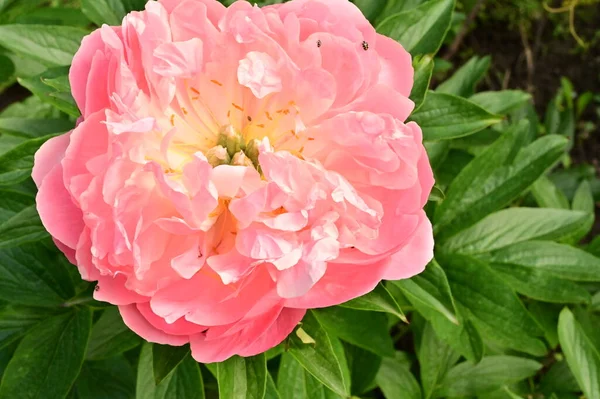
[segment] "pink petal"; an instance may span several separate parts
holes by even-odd
[[[169,334],[153,326],[140,312],[135,304],[119,306],[119,310],[125,324],[132,330],[146,340],[153,343],[176,346],[182,346],[189,342],[189,338],[186,336],[181,336]]]

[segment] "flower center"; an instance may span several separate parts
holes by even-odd
[[[214,167],[228,164],[242,166],[251,166],[259,169],[258,157],[259,153],[258,146],[260,142],[258,139],[252,139],[247,142],[242,134],[229,124],[222,127],[220,130],[216,146],[207,151],[206,156],[209,163]]]

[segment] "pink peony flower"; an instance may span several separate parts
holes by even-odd
[[[126,325],[148,341],[173,345],[191,344],[193,357],[200,362],[222,361],[235,354],[246,356],[258,354],[280,343],[301,320],[307,309],[336,305],[371,291],[383,279],[404,279],[421,272],[433,255],[432,228],[423,210],[434,181],[418,124],[404,122],[414,107],[408,98],[414,78],[410,55],[395,41],[377,34],[358,9],[347,0],[297,0],[261,9],[241,0],[226,9],[215,0],[164,0],[147,4],[145,11],[128,14],[120,27],[104,26],[84,39],[71,67],[70,80],[74,97],[83,115],[75,130],[47,142],[36,155],[33,177],[39,188],[37,207],[45,226],[85,280],[98,281],[95,299],[118,305]]]

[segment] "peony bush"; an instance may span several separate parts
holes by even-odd
[[[549,109],[546,130],[540,129],[529,94],[515,90],[474,92],[489,66],[489,59],[474,57],[443,82],[434,71],[439,49],[457,33],[450,29],[457,14],[454,0],[395,1],[303,0],[261,2],[202,0],[80,0],[72,8],[20,3],[0,4],[0,77],[9,85],[16,81],[35,95],[0,112],[0,399],[30,398],[424,398],[600,397],[600,349],[597,336],[600,277],[599,241],[589,236],[594,222],[594,179],[576,178],[570,191],[556,182],[569,171],[570,132],[559,130],[575,117],[573,89],[565,82],[555,101],[567,106]],[[47,16],[31,24],[18,19],[35,9]]]

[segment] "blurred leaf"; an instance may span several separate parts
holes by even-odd
[[[489,126],[501,121],[501,117],[490,113],[477,105],[465,99],[447,94],[438,93],[429,91],[425,101],[418,111],[412,114],[411,119],[419,124],[423,130],[424,140],[428,141],[437,140],[446,140],[469,135],[477,132]]]
[[[600,398],[600,355],[589,339],[582,330],[581,327],[569,309],[565,308],[560,314],[558,331],[560,343],[565,355],[570,368],[585,394],[588,399],[596,399]]]
[[[560,311],[560,306],[554,304],[532,301],[528,305],[528,309],[530,313],[544,331],[544,335],[551,348],[556,348],[558,344],[558,335],[557,330],[558,318]]]
[[[572,232],[577,230],[587,217],[584,212],[544,208],[524,208],[509,208],[494,213],[486,217],[476,224],[444,241],[443,246],[447,251],[468,254],[482,253],[500,249],[511,245],[530,240],[557,240],[569,236]]]
[[[81,372],[75,384],[75,389],[79,399],[132,399],[135,395],[135,375],[133,370],[123,355],[104,360],[84,362]]]
[[[426,3],[418,7],[392,15],[381,21],[377,26],[378,33],[385,35],[401,43],[405,49],[413,55],[437,53],[449,28],[454,6],[454,0],[431,0]]]
[[[3,88],[6,82],[12,79],[15,72],[15,67],[11,59],[4,55],[0,54],[0,89]]]
[[[547,177],[543,176],[534,183],[531,188],[531,192],[539,206],[543,208],[566,209],[570,209],[570,205],[568,200],[562,191]]]
[[[40,220],[35,206],[33,205],[24,209],[9,219],[4,223],[0,225],[0,248],[12,247],[40,240],[48,236],[47,232],[43,226]]]
[[[83,361],[91,327],[92,313],[87,309],[74,309],[70,313],[50,318],[43,323],[42,327],[34,329],[26,335],[19,345],[5,372],[0,389],[0,399],[29,398],[58,398],[65,397],[79,374]]]
[[[488,112],[496,114],[504,115],[521,107],[526,103],[531,100],[531,94],[518,90],[504,90],[502,91],[490,91],[477,93],[469,98],[469,100],[487,110]]]
[[[303,367],[293,356],[288,353],[284,353],[281,358],[277,380],[277,386],[281,399],[293,398],[294,399],[341,399],[341,397],[333,392],[323,385],[303,368]]]
[[[116,356],[141,344],[142,340],[124,324],[117,307],[111,307],[103,311],[102,315],[93,327],[87,351],[86,359],[91,360],[97,360],[109,358]]]
[[[0,349],[5,347],[21,337],[23,335],[34,325],[44,318],[48,316],[47,310],[42,310],[34,308],[10,305],[5,305],[0,308]]]
[[[397,355],[395,358],[384,358],[376,378],[377,383],[383,392],[387,399],[407,398],[405,399],[420,399],[422,396],[420,387],[407,365],[402,362],[402,358]]]
[[[415,70],[414,81],[413,87],[409,98],[416,104],[413,112],[417,111],[421,106],[425,100],[431,79],[434,65],[433,58],[428,55],[415,57],[413,61],[413,66]]]
[[[347,364],[342,344],[336,338],[329,335],[326,331],[319,323],[313,313],[309,311],[302,321],[301,328],[310,336],[315,340],[316,344],[304,344],[298,337],[295,332],[290,335],[288,339],[289,345],[289,351],[304,368],[311,374],[329,388],[340,395],[347,396],[350,394],[350,373]]]
[[[527,311],[513,290],[494,274],[488,265],[474,258],[460,255],[445,255],[438,260],[446,272],[455,300],[461,311],[467,312],[467,316],[471,319],[483,336],[501,346],[517,350],[537,356],[543,356],[546,352],[546,347],[537,337],[544,333]]]
[[[349,344],[344,344],[346,358],[351,372],[351,391],[353,395],[360,395],[375,388],[376,387],[375,378],[376,376],[382,361],[381,357],[357,346]]]
[[[545,241],[529,241],[512,245],[495,252],[493,254],[490,260],[495,263],[518,265],[527,268],[540,271],[552,275],[572,281],[581,281],[596,282],[600,281],[600,259],[584,251],[568,245]]]
[[[263,353],[256,356],[244,358],[237,355],[217,364],[217,373],[220,398],[243,399],[263,399],[266,391],[267,377],[266,359]]]
[[[453,350],[450,346],[439,338],[431,324],[427,323],[424,329],[417,354],[419,359],[421,381],[423,389],[423,398],[429,399],[438,385],[444,378],[449,369],[458,361],[460,355]]]
[[[434,259],[422,273],[409,279],[394,281],[391,282],[399,287],[412,303],[416,302],[441,314],[454,324],[459,324],[455,312],[454,301],[450,289],[446,275],[443,270]]]
[[[56,91],[56,89],[50,85],[43,82],[64,76],[66,72],[64,67],[49,69],[37,76],[26,78],[22,78],[18,79],[19,83],[30,91],[42,101],[50,104],[60,110],[74,117],[79,117],[80,113],[70,93]]]
[[[67,7],[42,7],[20,15],[14,20],[15,23],[22,24],[58,25],[71,26],[75,26],[85,28],[89,25],[89,21],[79,9]]]
[[[595,204],[591,187],[588,181],[584,180],[579,186],[575,193],[573,200],[572,207],[573,210],[580,211],[587,213],[587,217],[584,223],[581,224],[579,228],[568,237],[564,242],[576,243],[589,234],[594,225],[595,219]]]
[[[64,119],[36,119],[14,118],[0,118],[0,133],[5,134],[14,135],[26,138],[36,138],[45,136],[50,134],[67,132],[74,127],[73,123],[71,121]]]
[[[278,391],[276,386],[270,373],[268,373],[267,376],[267,382],[265,395],[265,399],[282,399]]]
[[[564,136],[570,139],[570,143],[573,143],[575,128],[575,119],[573,105],[572,90],[565,90],[564,85],[559,91],[555,98],[549,103],[544,122],[545,128],[547,134],[556,134]]]
[[[370,351],[380,356],[394,356],[394,348],[393,343],[387,328],[387,317],[381,313],[357,310],[341,307],[330,307],[327,308],[315,310],[314,313],[320,323],[328,333],[338,337],[343,340]]]
[[[28,140],[14,148],[0,155],[0,186],[4,186],[13,185],[22,181],[30,177],[34,159],[34,155],[43,143],[55,135],[50,135],[42,137]]]
[[[436,92],[450,94],[468,98],[474,94],[476,85],[484,77],[488,70],[492,59],[488,56],[480,58],[476,56],[473,57],[453,74],[451,77],[439,85],[435,90]]]
[[[153,373],[156,385],[160,384],[183,360],[190,352],[190,349],[188,345],[180,346],[176,346],[153,344],[152,348],[153,358]]]
[[[440,167],[446,158],[449,154],[450,150],[450,141],[446,140],[445,141],[429,142],[425,142],[423,143],[427,152],[432,169],[437,172]]]
[[[31,96],[20,102],[13,103],[0,112],[0,118],[4,119],[8,118],[43,119],[57,119],[60,115],[60,111],[50,105],[50,104],[42,102],[37,96]]]
[[[39,61],[49,66],[70,65],[73,56],[78,49],[82,38],[86,35],[87,31],[79,28],[63,26],[41,25],[26,25],[14,24],[0,26],[0,44],[10,50],[25,57],[28,57]]]
[[[204,384],[198,363],[194,361],[189,354],[163,379],[159,385],[155,385],[155,378],[153,370],[153,346],[149,343],[144,343],[139,359],[136,389],[136,399],[173,399],[177,398],[194,399],[205,399]]]
[[[539,390],[544,393],[548,394],[553,393],[561,393],[580,392],[581,389],[578,383],[570,369],[564,357],[561,360],[556,362],[543,376],[541,380]]]
[[[376,286],[374,290],[362,296],[344,303],[338,306],[354,309],[366,311],[384,312],[387,313],[392,314],[406,322],[406,317],[397,302],[384,285],[381,283]]]
[[[81,0],[81,8],[84,14],[94,23],[99,26],[106,24],[114,26],[120,26],[123,18],[126,13],[122,0]]]
[[[508,131],[486,151],[474,159],[455,179],[447,192],[446,198],[436,210],[434,221],[434,231],[448,237],[475,223],[487,215],[507,205],[524,191],[557,162],[564,153],[567,143],[565,139],[558,136],[546,136],[521,149],[513,162],[512,155],[518,148],[518,136],[523,134],[527,127],[527,123],[521,123],[514,129]]]
[[[468,362],[464,362],[456,366],[450,370],[440,388],[438,394],[444,397],[455,397],[472,396],[496,390],[505,385],[523,380],[534,375],[543,366],[539,363],[529,359],[510,356],[490,356],[482,359],[481,363],[475,364]]]
[[[64,257],[56,251],[47,249],[43,242],[38,242],[34,244],[26,244],[16,247],[0,249],[0,299],[16,304],[29,306],[52,307],[63,303],[74,295],[74,290],[72,282],[66,269],[65,261],[60,260]]]
[[[354,4],[358,7],[367,19],[373,23],[378,16],[379,16],[387,3],[384,1],[362,0],[354,0]]]

